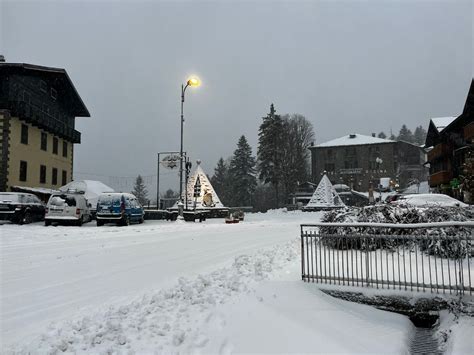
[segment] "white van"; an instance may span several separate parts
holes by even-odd
[[[61,224],[74,224],[80,226],[84,223],[89,222],[91,219],[90,205],[82,194],[60,193],[51,195],[46,207],[45,220],[45,226],[49,226],[54,222]]]

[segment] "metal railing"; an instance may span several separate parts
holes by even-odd
[[[473,259],[474,222],[442,222],[420,224],[328,223],[306,224],[301,225],[301,268],[303,281],[350,286],[369,287],[440,293],[473,294],[474,274],[471,270]]]

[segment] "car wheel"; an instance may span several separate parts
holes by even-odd
[[[77,226],[81,227],[83,223],[83,217],[80,217],[77,222]]]
[[[140,224],[144,223],[144,217],[141,217],[139,221],[139,225]]]
[[[104,222],[100,220],[96,220],[97,226],[99,227],[104,225]]]
[[[47,220],[44,221],[45,226],[50,226],[51,225],[51,221]]]
[[[32,216],[30,212],[28,211],[26,211],[21,221],[21,224],[30,224],[32,221]]]

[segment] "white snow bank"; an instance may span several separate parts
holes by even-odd
[[[440,322],[437,334],[438,338],[442,341],[442,348],[446,354],[474,354],[474,340],[473,336],[474,332],[474,317],[470,317],[466,315],[456,316],[454,314],[447,311],[442,311],[440,315]]]
[[[141,353],[214,353],[245,352],[373,352],[395,353],[406,352],[411,326],[406,317],[376,310],[372,308],[336,300],[319,292],[313,285],[305,284],[298,280],[299,253],[300,243],[298,238],[288,243],[260,251],[253,255],[242,255],[235,258],[232,265],[191,279],[181,277],[174,287],[147,294],[127,304],[100,309],[94,313],[85,313],[69,320],[52,324],[46,332],[26,345],[15,346],[9,350],[22,353],[32,352],[117,353],[129,351]],[[261,282],[286,272],[287,276],[279,281]]]
[[[459,206],[462,207],[467,207],[470,206],[445,194],[431,194],[419,194],[403,195],[397,200],[393,202],[395,204],[417,206],[419,207],[430,206],[453,207]]]

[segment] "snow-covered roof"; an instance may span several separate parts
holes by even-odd
[[[431,118],[431,120],[438,131],[439,133],[453,121],[457,118],[455,117],[440,117],[436,118]]]
[[[58,190],[46,188],[39,187],[35,187],[17,186],[16,186],[11,187],[15,190],[28,191],[28,192],[44,194],[51,194],[59,192]]]
[[[94,206],[97,202],[99,196],[103,193],[110,193],[114,192],[114,190],[100,181],[90,180],[75,180],[71,182],[61,187],[60,186],[60,191],[65,192],[73,190],[77,192],[84,192],[84,197]]]
[[[368,136],[357,133],[351,134],[317,145],[317,147],[326,147],[343,146],[356,145],[375,144],[395,142],[392,140],[379,138],[377,137]]]

